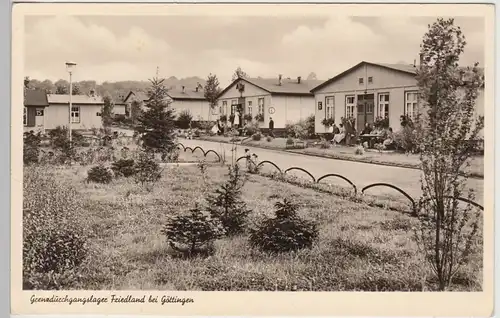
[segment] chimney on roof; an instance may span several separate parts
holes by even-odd
[[[301,76],[298,76],[297,79],[298,84],[302,83],[301,82]]]
[[[95,90],[93,89],[91,89],[89,94],[91,98],[92,97],[95,97]]]
[[[282,83],[282,74],[279,74],[278,81],[278,85],[280,85],[281,87]]]
[[[186,86],[182,86],[182,93],[184,93],[185,87]]]
[[[199,86],[197,86],[195,90],[197,93],[199,89]]]
[[[414,59],[413,67],[416,67],[416,59]]]

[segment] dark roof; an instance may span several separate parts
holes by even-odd
[[[24,91],[24,106],[31,106],[36,107],[36,106],[40,107],[44,107],[49,105],[47,97],[47,95],[44,91],[40,90],[26,89]]]
[[[203,88],[199,88],[197,92],[196,89],[187,89],[185,88],[184,90],[175,88],[167,91],[167,95],[174,100],[206,100]]]
[[[234,81],[219,94],[220,97],[222,95],[232,87],[240,80],[241,80],[256,86],[272,94],[291,95],[303,95],[307,96],[312,95],[310,90],[324,81],[320,80],[307,80],[301,79],[300,85],[297,79],[283,79],[280,86],[278,82],[278,78],[239,78]]]
[[[123,102],[126,102],[129,98],[131,95],[135,95],[137,100],[142,101],[147,101],[149,100],[149,96],[146,93],[139,91],[136,92],[130,91],[124,99]]]
[[[388,69],[415,76],[417,73],[417,67],[412,64],[398,64],[376,63],[363,61],[330,79],[315,87],[310,91],[312,92],[316,91],[321,88],[335,81],[339,78],[349,73],[354,70],[363,65],[368,65],[382,67]],[[459,67],[462,69],[467,72],[467,67]],[[484,72],[482,68],[479,68],[480,72]]]
[[[98,105],[104,104],[103,98],[99,96],[79,95],[72,95],[72,103],[75,104]],[[69,104],[69,94],[48,94],[47,97],[49,104]]]

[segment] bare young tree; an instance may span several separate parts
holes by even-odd
[[[415,237],[420,249],[437,278],[439,290],[446,290],[450,285],[454,276],[467,261],[469,257],[475,250],[480,230],[481,212],[469,204],[465,207],[461,204],[467,178],[461,172],[469,165],[477,143],[482,140],[480,133],[484,126],[484,117],[475,115],[475,106],[479,91],[484,86],[484,78],[477,63],[471,68],[460,67],[458,63],[466,44],[465,38],[459,26],[455,26],[453,18],[447,20],[440,18],[428,28],[421,45],[422,62],[417,75],[421,110],[415,122],[423,176],[421,182],[423,195],[420,201],[419,226],[415,232]],[[468,199],[473,202],[474,194],[470,189]]]

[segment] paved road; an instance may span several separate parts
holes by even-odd
[[[259,161],[269,160],[275,163],[283,170],[292,167],[300,167],[307,170],[316,178],[329,173],[333,173],[340,174],[351,180],[359,189],[369,184],[381,182],[393,184],[399,187],[408,193],[412,197],[417,198],[421,195],[420,182],[420,171],[414,169],[386,166],[316,157],[259,148],[249,147],[245,145],[237,145],[237,157],[242,156],[245,148],[249,148],[252,153],[256,153],[259,157]],[[224,150],[226,154],[226,158],[230,158],[232,145],[208,141],[180,139],[179,141],[186,146],[200,146],[206,151],[211,149],[221,154]],[[476,202],[483,204],[483,180],[475,179],[468,179],[468,186],[476,191]],[[388,188],[381,187],[367,190],[367,193],[374,194],[395,194],[396,192]],[[329,177],[328,182],[333,184],[346,185],[344,181]],[[303,172],[297,171],[295,175],[307,177]],[[270,172],[272,167],[267,168]]]

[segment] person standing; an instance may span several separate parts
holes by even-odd
[[[272,118],[273,117],[270,117],[269,126],[269,135],[274,138],[274,132],[273,134],[274,126],[274,122]]]

